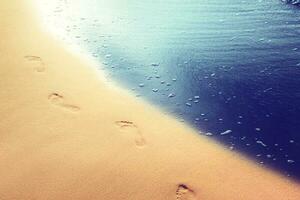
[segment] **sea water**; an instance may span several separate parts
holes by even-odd
[[[279,0],[163,0],[73,0],[42,1],[45,6],[46,20],[59,32],[63,32],[63,39],[70,39],[103,63],[102,69],[115,81],[134,91],[136,95],[149,101],[197,128],[199,133],[220,141],[230,149],[242,152],[264,165],[271,166],[289,176],[300,179],[300,11],[299,7],[286,4]]]

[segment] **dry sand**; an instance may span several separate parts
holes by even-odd
[[[79,56],[68,52],[62,44],[47,34],[40,26],[30,1],[12,0],[0,0],[0,111],[0,200],[122,200],[193,200],[300,200],[300,185],[254,163],[197,134],[194,130],[163,114],[151,106],[138,100],[122,90],[111,86],[99,78],[94,67]]]

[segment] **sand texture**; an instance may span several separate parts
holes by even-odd
[[[40,25],[31,1],[11,0],[1,0],[0,5],[0,162],[0,200],[147,200],[300,200],[300,185],[258,165],[238,154],[227,150],[220,145],[198,134],[192,129],[144,102],[133,97],[128,93],[100,79],[97,70],[83,58],[70,52],[57,40],[52,38]]]

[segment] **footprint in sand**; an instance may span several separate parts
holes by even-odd
[[[146,141],[137,125],[136,126],[133,122],[127,121],[115,121],[116,125],[120,128],[122,132],[127,132],[125,133],[132,134],[135,138],[135,143],[137,147],[144,147],[146,145]]]
[[[194,191],[187,186],[183,184],[179,184],[181,185],[178,185],[178,187],[176,191],[176,200],[196,200],[196,195]]]
[[[45,70],[45,64],[41,58],[37,56],[33,56],[29,55],[28,56],[24,56],[24,57],[27,61],[32,63],[34,65],[33,68],[36,72],[44,72]]]
[[[57,93],[53,93],[48,96],[48,100],[54,105],[58,106],[65,109],[69,111],[76,112],[80,110],[81,109],[77,106],[65,103],[64,97],[61,95]]]

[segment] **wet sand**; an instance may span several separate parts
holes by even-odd
[[[2,0],[0,4],[0,50],[1,54],[0,65],[0,114],[0,200],[20,199],[25,200],[106,199],[133,199],[144,200],[148,199],[177,200],[197,199],[202,200],[254,200],[258,199],[269,200],[300,200],[300,185],[270,170],[257,165],[253,162],[238,154],[227,150],[220,145],[199,135],[192,129],[144,102],[133,97],[127,92],[101,79],[99,73],[85,57],[68,51],[61,42],[53,38],[40,27],[31,1]]]

